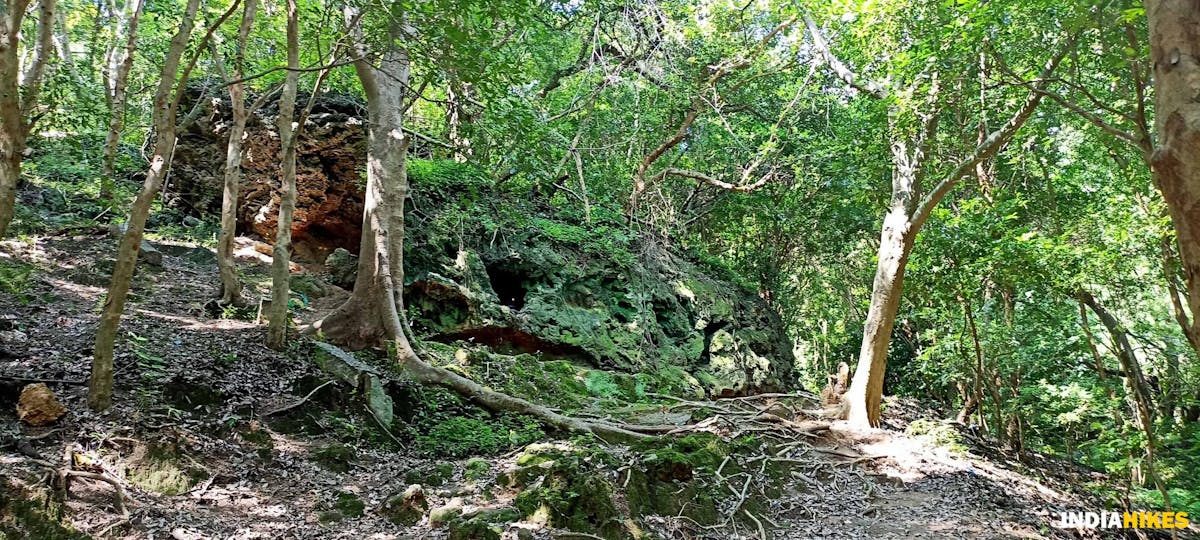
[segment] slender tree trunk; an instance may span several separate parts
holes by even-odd
[[[272,256],[272,299],[266,345],[276,350],[282,350],[286,344],[286,336],[290,321],[288,305],[290,286],[290,258],[291,236],[296,196],[296,160],[299,126],[293,128],[298,81],[299,53],[298,18],[296,0],[287,0],[287,63],[289,68],[281,97],[277,124],[281,146],[281,161],[282,177],[280,183],[280,202],[277,218],[277,230]]]
[[[56,8],[56,0],[42,0],[39,5],[38,33],[26,71],[22,74],[19,53],[21,27],[28,1],[24,0],[6,0],[4,4],[5,11],[0,17],[0,238],[4,237],[15,213],[16,192],[20,176],[20,168],[27,137],[33,126],[34,114],[40,92],[46,58],[52,47],[54,12]]]
[[[246,107],[244,85],[240,80],[244,73],[244,51],[257,11],[257,0],[247,0],[244,7],[243,16],[239,29],[236,54],[232,73],[226,77],[230,82],[227,87],[230,95],[231,109],[231,120],[224,173],[221,225],[217,249],[217,263],[221,284],[220,305],[244,306],[246,301],[242,294],[243,286],[238,276],[234,253],[239,190],[242,176],[243,140],[249,112]],[[218,52],[214,52],[218,67],[224,72]]]
[[[1196,314],[1200,313],[1200,103],[1195,99],[1200,93],[1200,4],[1187,0],[1146,0],[1145,5],[1149,25],[1150,53],[1154,68],[1156,147],[1151,158],[1153,177],[1163,196],[1176,229],[1181,261],[1186,279],[1190,311],[1193,315],[1191,335],[1200,335]]]
[[[179,74],[181,59],[187,46],[200,0],[188,0],[179,29],[172,39],[162,66],[161,76],[153,101],[153,113],[156,141],[145,181],[131,209],[130,217],[120,244],[110,285],[102,311],[98,328],[88,395],[88,405],[95,410],[105,410],[111,405],[113,380],[113,353],[119,323],[131,284],[140,245],[153,200],[156,196],[166,174],[169,170],[176,143],[176,120],[178,105],[176,90],[176,78]]]
[[[974,379],[974,401],[978,403],[982,402],[982,398],[981,375],[984,369],[983,352],[974,317],[971,307],[964,296],[960,295],[959,299],[964,311],[964,315],[972,341],[975,363],[974,371],[976,375]]]
[[[1166,512],[1172,510],[1171,500],[1168,489],[1157,472],[1156,455],[1157,444],[1154,433],[1154,408],[1149,387],[1145,380],[1123,325],[1109,312],[1087,291],[1076,291],[1076,297],[1095,313],[1109,332],[1112,339],[1115,351],[1124,373],[1129,394],[1133,401],[1135,417],[1146,438],[1146,472],[1163,497]]]
[[[878,426],[887,356],[894,324],[901,298],[905,268],[915,237],[911,222],[903,207],[898,208],[894,206],[885,218],[880,242],[879,255],[870,305],[865,323],[858,364],[847,398],[849,402],[848,421],[857,426]]]
[[[110,97],[110,117],[104,145],[100,198],[109,202],[113,197],[116,155],[123,127],[126,108],[128,76],[131,70],[137,43],[137,31],[144,4],[144,0],[129,0],[129,12],[126,18],[128,22],[124,25],[125,39],[124,52],[112,75],[111,87],[108,93]]]

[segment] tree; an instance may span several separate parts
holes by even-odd
[[[247,120],[250,114],[263,100],[259,101],[248,110],[245,101],[245,84],[242,80],[245,72],[245,50],[257,10],[258,0],[246,0],[238,34],[232,72],[226,74],[220,53],[214,50],[213,55],[219,71],[226,80],[230,98],[231,118],[224,171],[220,222],[221,230],[218,237],[217,262],[221,284],[219,298],[220,305],[243,306],[245,302],[233,252],[235,239],[239,188],[242,177],[243,141]]]
[[[299,36],[296,0],[287,0],[287,72],[280,101],[277,125],[281,148],[281,172],[279,195],[280,200],[277,218],[277,231],[272,254],[272,302],[269,315],[269,325],[267,335],[267,345],[276,350],[282,350],[286,343],[286,334],[290,322],[288,304],[289,296],[291,232],[296,199],[296,167],[297,139],[303,127],[303,118],[297,127],[293,127],[299,72]]]
[[[126,12],[119,22],[117,37],[124,33],[125,45],[120,60],[112,65],[111,83],[105,85],[105,93],[109,106],[109,123],[104,145],[104,153],[102,159],[101,199],[111,199],[115,172],[116,154],[125,120],[126,110],[128,77],[132,67],[137,44],[137,32],[144,5],[144,0],[129,0],[126,4]]]
[[[890,204],[883,220],[875,275],[857,364],[850,388],[845,397],[847,408],[845,413],[851,424],[860,427],[878,426],[888,352],[903,287],[905,269],[919,232],[932,211],[963,177],[973,172],[976,166],[995,155],[1028,120],[1043,98],[1042,91],[1050,84],[1050,76],[1073,45],[1073,39],[1067,39],[1056,54],[1048,60],[1036,79],[1030,82],[1031,89],[1019,107],[997,128],[980,138],[978,144],[963,157],[942,166],[949,170],[932,179],[926,177],[938,168],[929,163],[938,135],[938,124],[942,113],[939,109],[939,84],[937,71],[927,75],[929,96],[923,110],[915,112],[920,124],[912,136],[893,124],[890,136],[893,168]],[[883,85],[859,77],[832,52],[820,29],[809,15],[805,14],[805,22],[814,46],[822,55],[829,66],[845,84],[879,100],[886,100],[890,96]],[[908,95],[917,93],[911,88]]]
[[[105,410],[111,405],[113,381],[113,358],[115,342],[120,320],[129,291],[151,205],[169,171],[176,144],[177,114],[189,76],[206,44],[218,27],[235,11],[239,4],[235,1],[208,30],[195,53],[181,73],[182,59],[189,43],[200,0],[188,0],[178,30],[172,38],[161,69],[161,75],[154,95],[152,112],[155,140],[147,173],[141,189],[130,210],[130,215],[119,245],[113,272],[98,326],[88,393],[88,405],[95,410]]]
[[[21,56],[21,31],[25,13],[29,5],[28,0],[6,0],[3,6],[4,11],[0,16],[0,239],[4,236],[14,216],[16,193],[21,171],[21,163],[26,147],[26,141],[40,115],[36,111],[48,57],[52,52],[53,29],[56,0],[41,0],[38,4],[39,17],[36,37],[30,57],[23,63]],[[26,69],[21,71],[22,63]]]
[[[354,66],[367,98],[369,120],[366,195],[357,281],[352,295],[343,305],[312,325],[312,330],[320,332],[335,342],[355,344],[391,344],[397,364],[419,383],[447,387],[494,411],[505,411],[531,415],[556,428],[591,433],[604,437],[630,439],[645,437],[638,427],[599,421],[587,421],[561,415],[545,407],[492,390],[454,372],[429,364],[420,358],[409,339],[403,312],[404,256],[404,206],[409,188],[405,163],[410,142],[403,129],[406,97],[411,67],[407,43],[413,39],[415,30],[393,16],[383,20],[386,37],[377,67],[372,63],[374,56],[364,41],[360,24],[361,13],[355,7],[346,7],[346,24],[353,34]]]
[[[1146,158],[1151,167],[1155,182],[1162,194],[1174,224],[1186,286],[1191,322],[1186,325],[1186,315],[1176,310],[1185,332],[1195,348],[1200,344],[1200,270],[1200,151],[1200,107],[1195,98],[1200,89],[1200,5],[1182,0],[1147,0],[1144,5],[1149,25],[1150,58],[1153,68],[1154,100],[1154,136],[1152,144],[1145,135],[1138,142],[1146,148]],[[1139,109],[1144,112],[1144,104],[1138,102]]]

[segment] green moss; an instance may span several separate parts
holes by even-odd
[[[449,524],[449,540],[499,540],[503,532],[503,525],[511,522],[518,521],[521,517],[517,510],[510,508],[496,508],[483,510],[471,516],[464,516],[463,518],[451,520]]]
[[[64,508],[62,504],[52,500],[46,491],[31,491],[13,486],[5,479],[0,479],[0,538],[50,540],[85,540],[92,537],[75,530],[64,518]]]
[[[147,450],[146,455],[127,470],[126,477],[130,483],[146,491],[171,496],[185,493],[204,477],[206,473],[201,468],[181,466],[181,455],[169,448],[158,446],[152,446]]]
[[[455,469],[453,464],[446,462],[442,462],[431,465],[423,466],[409,471],[405,476],[406,483],[411,484],[421,484],[427,486],[436,487],[441,486],[453,478]]]
[[[0,291],[14,295],[23,303],[28,301],[26,295],[32,282],[32,276],[36,267],[18,260],[0,256]]]
[[[491,466],[489,462],[483,459],[474,458],[467,461],[464,471],[464,477],[470,480],[477,480],[487,475],[491,468]]]
[[[314,453],[314,460],[323,467],[329,470],[337,472],[349,472],[357,458],[357,453],[353,447],[340,443],[331,443],[318,448]]]
[[[364,514],[365,504],[359,496],[353,493],[345,492],[338,492],[336,500],[334,504],[335,508],[343,515],[349,517],[360,517]]]
[[[944,448],[955,454],[964,454],[968,452],[968,448],[961,435],[953,426],[940,422],[923,418],[912,422],[907,426],[905,433],[910,436],[921,439],[929,445]]]
[[[625,537],[625,529],[614,499],[614,488],[603,471],[603,463],[615,464],[615,458],[599,449],[560,444],[536,444],[529,446],[517,461],[518,468],[509,475],[507,483],[522,490],[515,499],[516,506],[523,516],[538,520],[545,520],[548,525],[582,532],[597,533],[607,538]]]

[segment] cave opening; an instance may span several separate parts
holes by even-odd
[[[500,303],[518,311],[524,307],[527,293],[526,282],[527,276],[520,271],[499,265],[485,265],[486,271],[492,288],[499,298]]]
[[[729,325],[729,321],[719,321],[707,324],[704,329],[704,343],[702,352],[700,357],[700,361],[702,365],[710,364],[711,348],[712,341],[715,333]]]

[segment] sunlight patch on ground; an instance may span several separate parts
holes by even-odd
[[[190,317],[166,314],[156,311],[139,308],[133,311],[139,314],[159,319],[180,323],[185,329],[196,330],[242,330],[256,327],[257,325],[251,322],[231,319],[207,319],[203,320]]]

